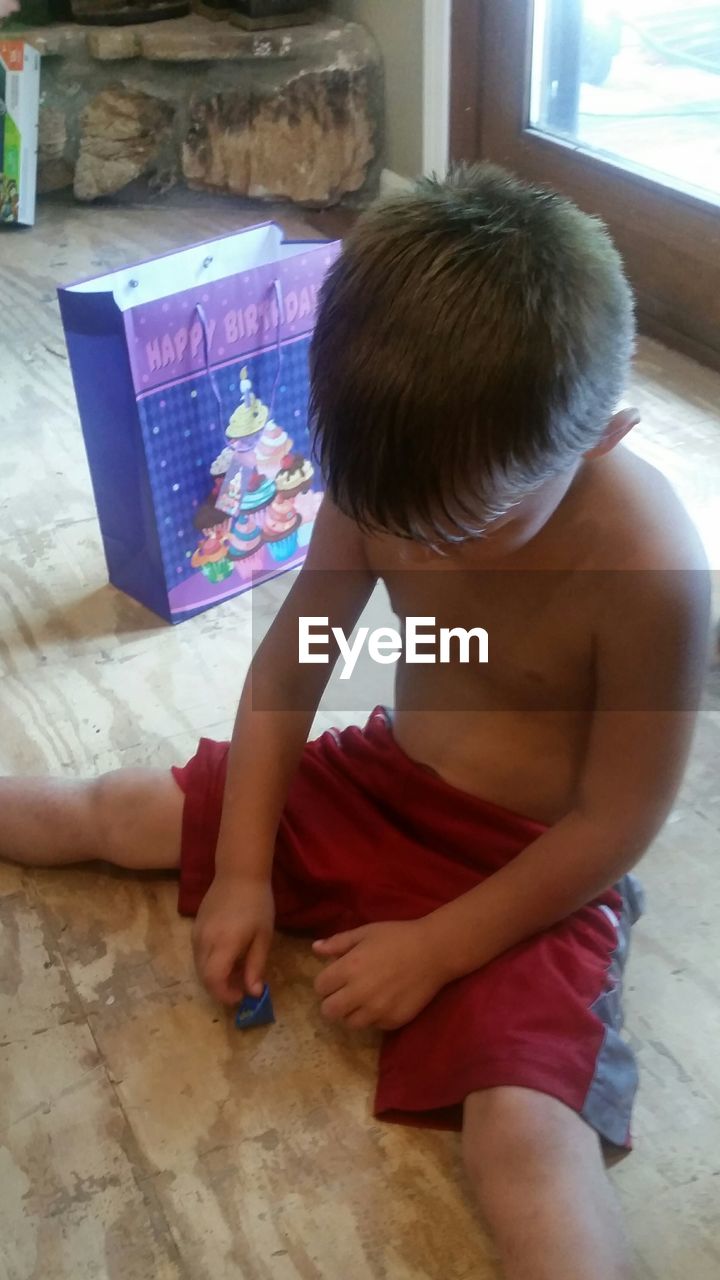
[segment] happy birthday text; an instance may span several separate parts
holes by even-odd
[[[148,370],[152,373],[183,364],[189,356],[190,362],[194,362],[205,353],[209,359],[215,349],[216,342],[228,349],[246,342],[276,334],[281,321],[277,303],[273,300],[266,303],[251,303],[244,307],[229,309],[219,321],[210,317],[205,325],[199,319],[154,338],[144,345]],[[318,287],[313,284],[298,290],[289,292],[284,296],[282,321],[287,327],[314,318],[318,303]]]

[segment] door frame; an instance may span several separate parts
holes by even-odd
[[[434,173],[444,176],[448,168],[450,148],[450,132],[449,127],[451,83],[451,31],[453,0],[423,0],[423,173],[427,175]]]
[[[533,0],[453,0],[451,54],[450,160],[491,159],[532,180],[562,190],[587,211],[601,216],[607,223],[624,258],[636,295],[640,329],[720,370],[720,208],[685,190],[673,189],[633,169],[527,127]]]

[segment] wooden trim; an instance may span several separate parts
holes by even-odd
[[[663,345],[681,353],[702,365],[720,372],[720,355],[716,349],[701,341],[697,341],[651,315],[646,314],[640,305],[638,307],[637,318],[639,331],[644,335],[654,339]]]
[[[527,128],[532,0],[485,1],[455,0],[453,30],[452,154],[458,159],[489,158],[534,181],[567,193],[582,208],[605,219],[622,254],[637,297],[639,322],[643,330],[713,366],[720,369],[720,208],[686,190],[675,189],[615,160],[586,151],[571,143]]]
[[[453,0],[451,18],[450,130],[449,149],[451,162],[477,160],[481,154],[482,51],[483,39],[484,5],[483,0]]]
[[[341,206],[335,206],[327,209],[304,212],[304,219],[323,239],[330,240],[343,239],[352,229],[359,216],[359,211]]]
[[[452,0],[424,0],[423,16],[423,170],[425,174],[437,173],[443,177],[448,169],[451,63],[451,22]]]
[[[704,199],[701,194],[645,172],[629,162],[592,152],[571,141],[528,128],[529,106],[529,73],[532,49],[532,0],[514,0],[505,6],[485,5],[483,52],[486,56],[477,73],[480,83],[479,127],[478,132],[479,154],[507,154],[508,163],[524,158],[536,147],[544,148],[547,157],[551,151],[564,152],[567,160],[597,173],[604,182],[621,181],[652,197],[713,217],[720,204],[717,198]]]

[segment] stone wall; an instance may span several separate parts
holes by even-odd
[[[43,53],[39,156],[39,192],[72,187],[78,200],[89,201],[119,192],[143,179],[141,190],[163,191],[176,183],[244,197],[291,200],[308,207],[327,207],[354,193],[372,194],[379,175],[382,126],[382,73],[378,51],[369,33],[360,25],[328,19],[304,26],[253,34],[197,15],[147,26],[110,28],[63,25],[27,32],[26,37]]]

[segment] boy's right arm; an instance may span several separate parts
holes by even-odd
[[[319,512],[305,564],[253,660],[243,690],[231,744],[221,826],[216,853],[215,879],[201,906],[193,932],[193,946],[197,970],[209,993],[223,1003],[234,1004],[246,993],[260,994],[273,933],[274,917],[271,874],[276,833],[285,800],[336,657],[331,651],[329,665],[298,663],[298,619],[303,616],[322,616],[349,635],[368,601],[376,580],[366,561],[362,534],[326,497]]]

